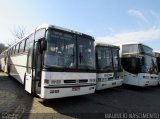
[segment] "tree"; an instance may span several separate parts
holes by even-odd
[[[8,40],[6,44],[9,46],[13,45],[15,43],[24,37],[26,33],[26,28],[23,26],[18,26],[12,30],[11,29],[11,33],[13,37],[12,39]]]

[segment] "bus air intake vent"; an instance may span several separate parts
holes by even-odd
[[[88,79],[81,79],[77,80],[64,80],[64,83],[87,83],[88,81]]]
[[[78,81],[80,82],[78,83],[85,83],[89,81],[86,79],[82,79]]]
[[[113,77],[109,77],[108,80],[113,80]]]
[[[64,80],[64,83],[76,83],[76,80]]]

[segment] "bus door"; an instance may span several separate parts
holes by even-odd
[[[34,90],[36,94],[41,94],[41,76],[42,62],[42,54],[40,52],[40,43],[38,42],[35,43],[34,54],[34,70],[33,68],[34,74]]]
[[[33,80],[32,75],[32,71],[33,73],[32,68],[32,48],[29,48],[27,58],[27,66],[25,78],[25,90],[31,94],[32,92],[32,78]]]

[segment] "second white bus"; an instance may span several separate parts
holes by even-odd
[[[120,64],[119,51],[119,47],[112,45],[101,43],[97,43],[95,48],[96,50],[96,63],[97,77],[97,81],[96,90],[100,90],[109,88],[116,87],[122,85],[123,81],[122,76],[122,72]]]

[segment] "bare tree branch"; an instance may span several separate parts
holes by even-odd
[[[10,31],[13,37],[13,38],[7,41],[6,44],[9,46],[13,45],[15,43],[19,40],[23,38],[25,36],[26,32],[26,28],[23,26],[17,26],[17,27]]]

